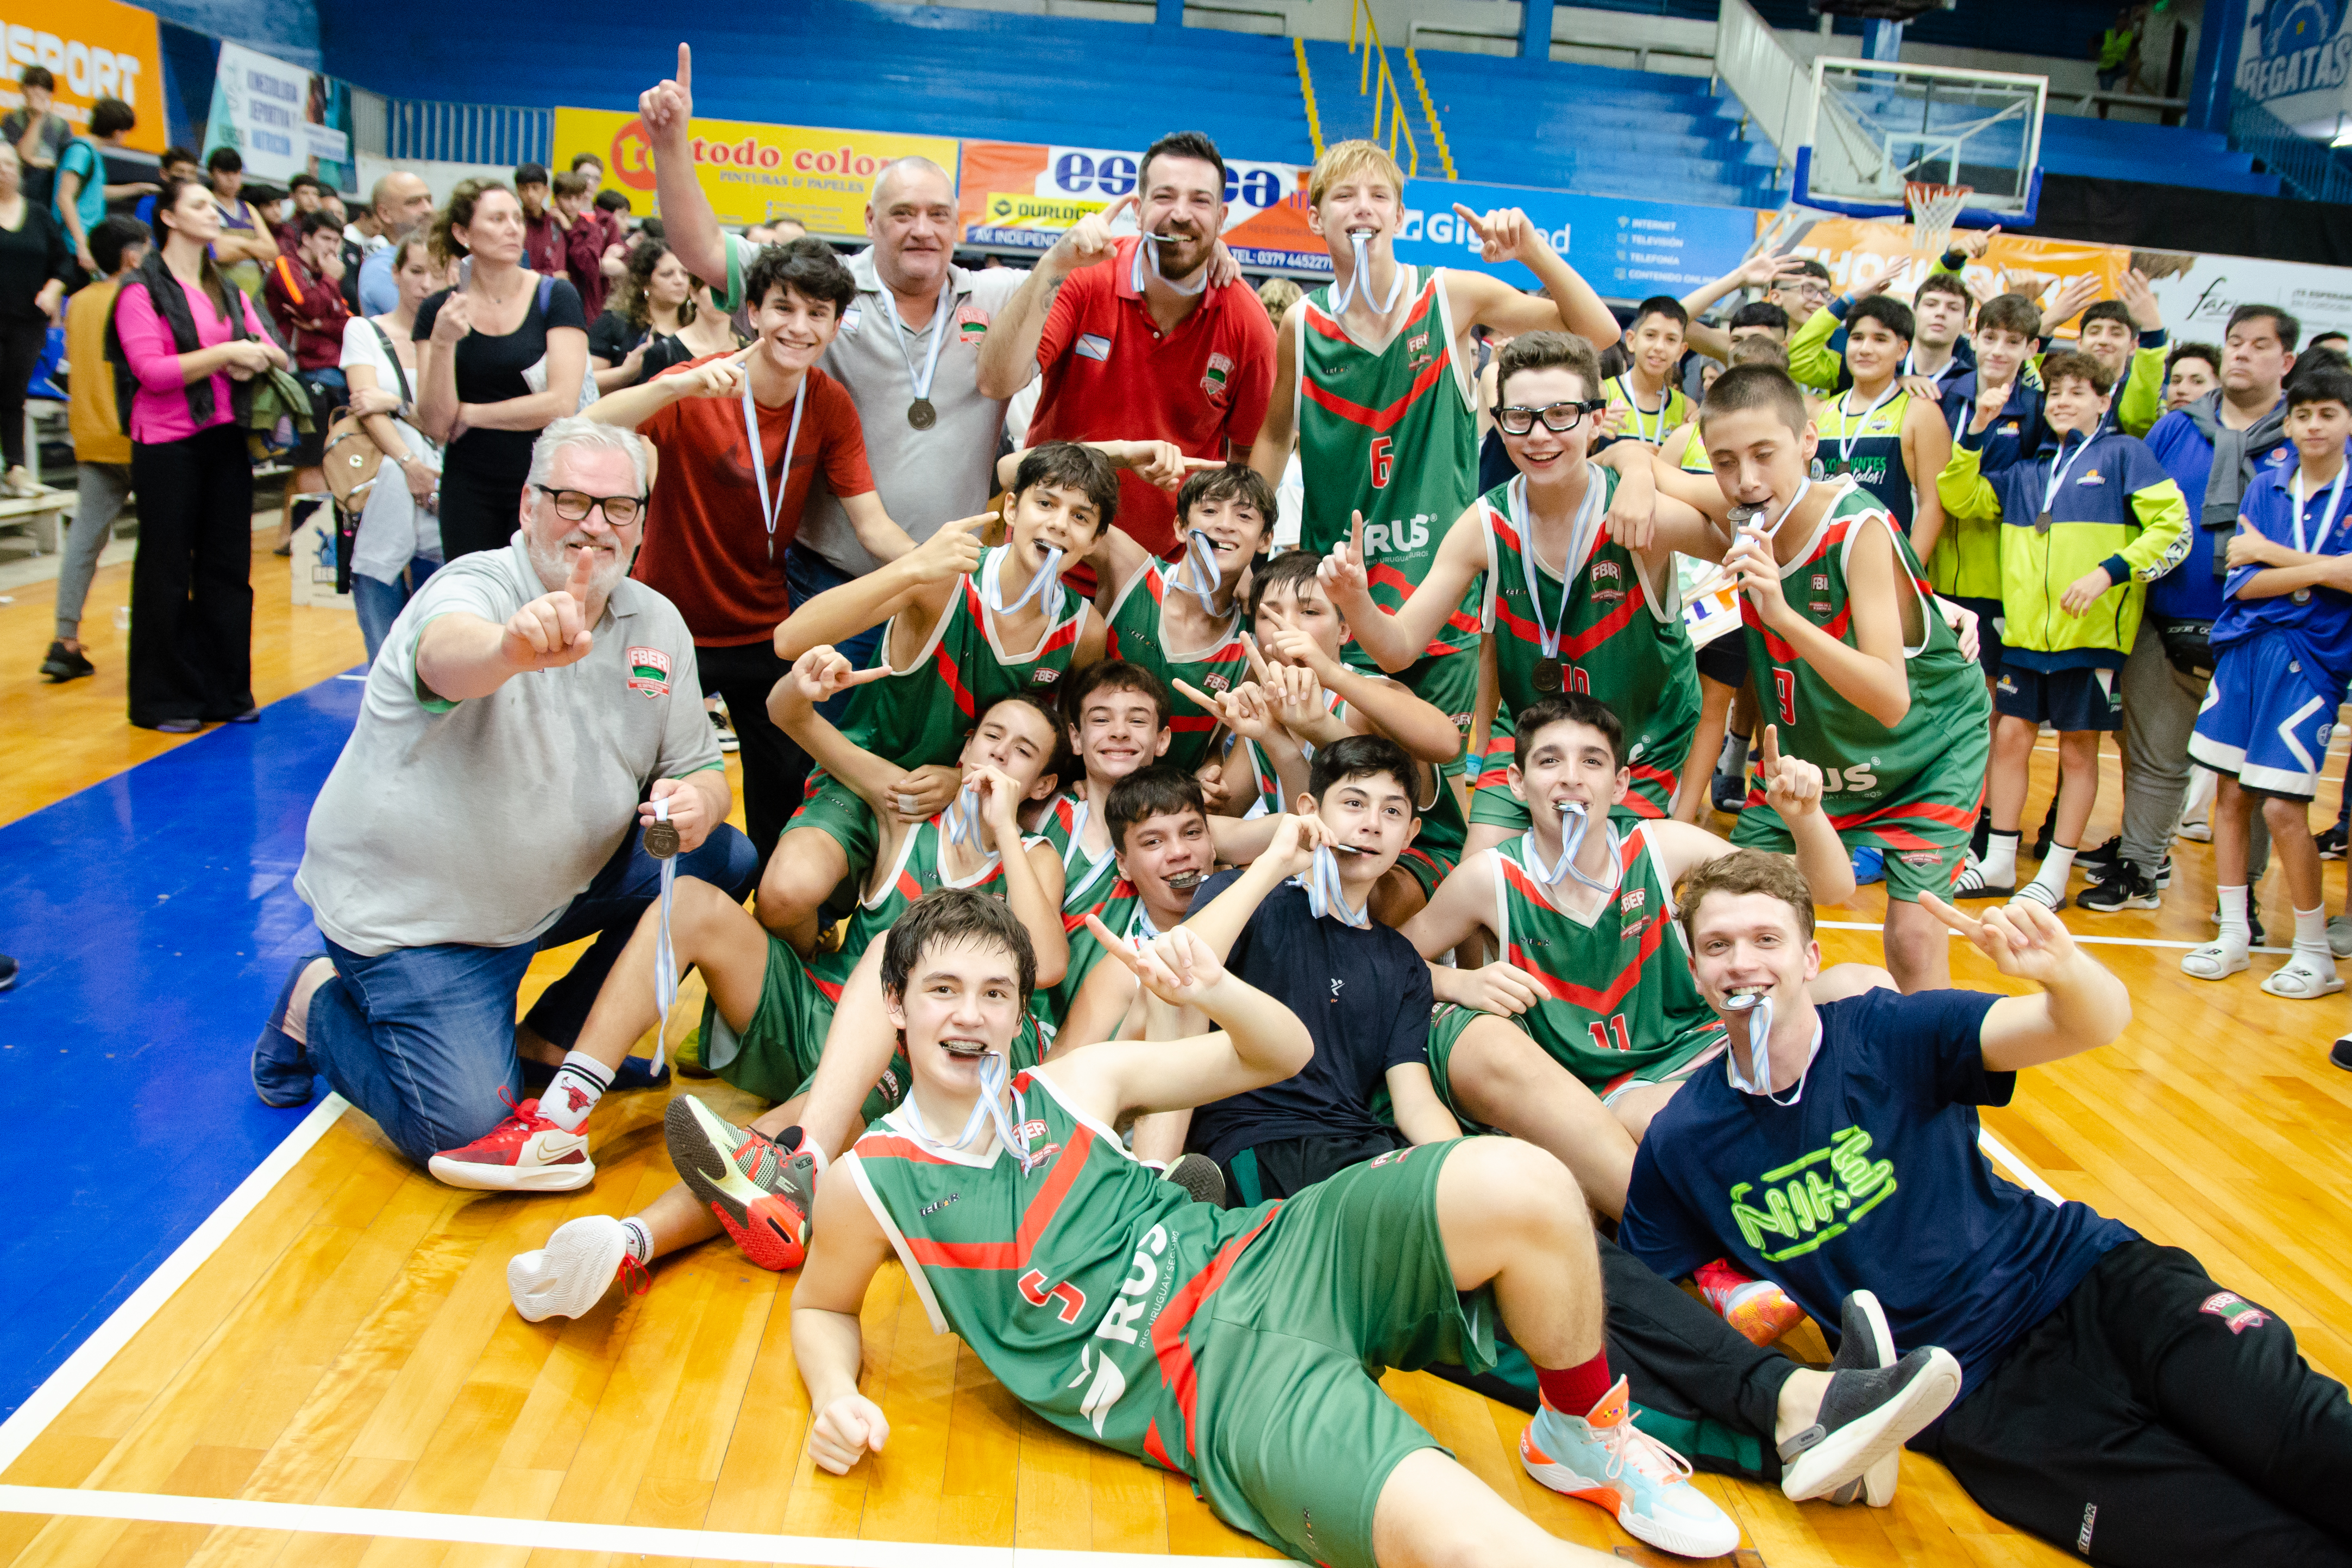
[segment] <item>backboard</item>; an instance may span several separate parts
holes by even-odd
[[[1807,132],[1796,153],[1792,198],[1797,205],[1866,217],[1903,217],[1906,180],[1973,187],[1956,222],[1965,227],[2031,224],[2039,200],[2039,146],[2048,84],[2045,77],[1849,58],[1820,58],[1812,64],[1812,100]]]

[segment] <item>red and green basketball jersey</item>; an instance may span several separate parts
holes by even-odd
[[[1517,713],[1542,695],[1535,684],[1543,626],[1559,626],[1563,690],[1588,691],[1615,712],[1623,727],[1633,786],[1623,805],[1635,816],[1665,816],[1698,721],[1700,695],[1693,646],[1681,613],[1679,585],[1671,580],[1659,588],[1646,583],[1637,556],[1598,528],[1582,561],[1569,563],[1565,579],[1537,554],[1535,582],[1539,602],[1530,607],[1526,570],[1524,479],[1516,478],[1482,496],[1479,506],[1487,552],[1483,624],[1494,641],[1500,706],[1492,734],[1503,762],[1508,762]],[[1618,477],[1613,469],[1588,465],[1589,481],[1603,483],[1599,503],[1606,508]]]
[[[1066,899],[1064,921],[1070,955],[1063,980],[1049,990],[1039,991],[1032,999],[1032,1009],[1055,1030],[1065,1022],[1086,977],[1106,956],[1100,944],[1085,924],[1086,914],[1094,913],[1114,934],[1135,940],[1147,940],[1160,934],[1138,889],[1123,878],[1115,878],[1092,902],[1074,910]]]
[[[1849,477],[1878,500],[1895,518],[1900,531],[1907,534],[1916,506],[1915,479],[1909,473],[1903,456],[1901,436],[1910,395],[1897,384],[1892,395],[1874,408],[1849,411],[1848,404],[1856,395],[1850,391],[1827,400],[1818,417],[1817,478],[1838,479]]]
[[[1091,604],[1079,595],[1065,592],[1061,614],[1048,625],[1034,648],[1016,652],[1001,647],[978,585],[986,572],[987,557],[1006,546],[983,554],[982,571],[960,579],[929,640],[904,669],[855,689],[841,732],[855,744],[903,768],[955,763],[967,733],[989,708],[1023,689],[1053,688],[1067,672]],[[889,626],[886,626],[873,656],[876,664],[888,661]]]
[[[1478,445],[1472,378],[1454,355],[1455,336],[1439,270],[1407,270],[1417,291],[1404,327],[1381,353],[1369,353],[1349,338],[1330,309],[1330,286],[1317,289],[1302,301],[1296,401],[1299,459],[1306,482],[1298,547],[1326,555],[1336,542],[1350,537],[1353,514],[1365,518],[1365,554],[1373,598],[1393,613],[1424,580],[1446,531],[1476,495]],[[1426,653],[1437,655],[1475,645],[1477,628],[1467,595]],[[1367,667],[1370,659],[1350,646],[1349,662]]]
[[[954,1331],[1023,1405],[1066,1432],[1178,1473],[1190,1474],[1197,1378],[1188,1331],[1244,1251],[1281,1205],[1227,1211],[1196,1202],[1125,1152],[1114,1130],[1072,1110],[1058,1097],[1044,1069],[1013,1076],[1017,1124],[1036,1163],[1029,1170],[992,1139],[984,1156],[948,1150],[922,1135],[909,1105],[890,1112],[843,1160],[898,1256],[936,1332]]]
[[[1553,903],[1553,891],[1528,866],[1529,837],[1525,834],[1498,847],[1496,936],[1505,959],[1544,986],[1549,996],[1517,1020],[1540,1046],[1580,1080],[1593,1087],[1687,1057],[1698,1037],[1724,1028],[1690,976],[1686,942],[1675,916],[1670,886],[1639,823],[1625,831],[1619,847],[1620,886],[1588,921]]]
[[[1202,761],[1218,720],[1174,689],[1172,681],[1181,679],[1198,689],[1216,695],[1249,680],[1248,659],[1239,604],[1219,638],[1206,650],[1182,655],[1169,649],[1161,628],[1160,608],[1170,589],[1166,573],[1157,561],[1149,563],[1118,593],[1107,623],[1106,655],[1151,671],[1169,689],[1171,744],[1163,760],[1191,773]]]
[[[839,950],[813,952],[803,963],[827,998],[837,1002],[843,986],[871,942],[880,939],[920,897],[942,888],[974,889],[1001,900],[1006,896],[1001,857],[992,854],[975,874],[961,882],[947,877],[940,859],[945,847],[944,816],[936,816],[916,826],[901,842],[898,858],[877,890],[862,898],[849,918]]]
[[[1757,692],[1767,721],[1778,724],[1780,751],[1818,764],[1824,776],[1824,809],[1839,830],[1873,826],[1879,819],[1907,814],[1947,763],[1980,766],[1981,752],[1956,746],[1956,739],[1989,726],[1990,709],[1980,666],[1962,654],[1957,636],[1936,610],[1928,583],[1905,533],[1868,489],[1849,482],[1828,509],[1807,547],[1780,572],[1784,595],[1798,614],[1834,638],[1854,647],[1846,570],[1851,551],[1866,528],[1885,528],[1896,554],[1898,592],[1906,585],[1921,627],[1917,641],[1905,647],[1912,699],[1904,718],[1891,730],[1843,697],[1785,640],[1764,626],[1748,595],[1740,600]],[[1975,809],[1951,805],[1935,808],[1973,826]],[[1748,805],[1761,806],[1765,795],[1751,790]]]
[[[1036,825],[1036,836],[1053,846],[1064,863],[1065,883],[1062,905],[1065,913],[1080,917],[1110,896],[1110,886],[1118,880],[1117,853],[1108,847],[1098,860],[1088,858],[1081,834],[1092,805],[1065,794],[1055,797]]]

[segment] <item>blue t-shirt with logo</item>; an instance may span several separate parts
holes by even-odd
[[[2214,623],[2210,638],[2217,651],[2267,633],[2284,637],[2316,691],[2340,704],[2347,680],[2352,682],[2352,594],[2324,586],[2313,586],[2300,603],[2292,594],[2240,599],[2239,590],[2262,566],[2232,567],[2224,584],[2225,605]],[[2298,539],[2292,484],[2300,462],[2264,467],[2249,487],[2241,505],[2240,521],[2279,544],[2313,554],[2352,554],[2352,466],[2348,464],[2341,494],[2333,481],[2306,493],[2303,507],[2303,533]]]
[[[1900,1352],[1939,1344],[1958,1359],[1969,1389],[2029,1331],[2059,1306],[2104,1254],[2136,1233],[2080,1203],[2053,1204],[1995,1174],[1978,1147],[1979,1106],[2008,1103],[2016,1075],[1987,1070],[1979,1048],[1982,1020],[1999,995],[1947,990],[1906,996],[1882,988],[1819,1007],[1822,1043],[1793,1106],[1738,1091],[1717,1066],[1690,1079],[1653,1121],[1637,1154],[1618,1240],[1623,1249],[1670,1279],[1724,1256],[1746,1272],[1776,1281],[1834,1338],[1843,1297],[1861,1288],[1877,1294]]]

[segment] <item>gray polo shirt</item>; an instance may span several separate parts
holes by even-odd
[[[859,291],[819,364],[847,391],[857,407],[877,495],[891,519],[919,543],[947,521],[980,513],[987,505],[1004,420],[1005,400],[983,397],[976,387],[980,347],[993,319],[1029,274],[1009,268],[971,272],[951,265],[940,301],[921,331],[894,328],[869,248],[845,258]],[[820,477],[811,490],[795,544],[812,550],[845,573],[860,576],[881,563],[860,546],[845,511]],[[907,421],[916,375],[929,361],[934,332],[944,328],[954,334],[941,349],[929,393],[938,420],[929,430],[917,430]],[[729,235],[730,298],[740,293],[740,276],[758,247]]]
[[[499,625],[546,593],[517,532],[508,549],[465,555],[436,571],[396,619],[366,681],[358,723],[313,806],[295,888],[331,942],[364,956],[447,942],[500,948],[532,942],[547,931],[617,851],[654,780],[723,766],[712,728],[704,716],[693,639],[674,605],[649,586],[624,577],[596,624],[590,655],[572,666],[512,677],[489,696],[452,704],[420,689],[415,668],[416,647],[426,625],[445,613],[465,612]]]

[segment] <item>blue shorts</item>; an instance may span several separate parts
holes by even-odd
[[[2236,776],[2242,786],[2284,798],[2308,800],[2314,797],[2341,695],[2331,678],[2315,670],[2306,671],[2283,637],[2261,635],[2221,649],[2188,747],[2190,759],[2217,772]]]
[[[2120,728],[2121,695],[2116,671],[2087,668],[2044,671],[2029,668],[2011,658],[1995,669],[1988,664],[1988,672],[1994,675],[1994,706],[2000,715],[2049,723],[2060,732],[2112,731]]]

